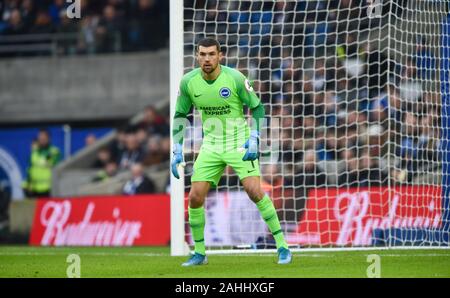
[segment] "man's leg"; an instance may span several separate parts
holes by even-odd
[[[205,227],[205,216],[204,205],[205,199],[210,188],[210,182],[192,182],[191,189],[188,197],[189,199],[189,208],[188,206],[189,222],[190,226],[195,245],[195,252],[202,255],[205,255],[204,229]]]
[[[205,214],[204,205],[207,194],[212,185],[217,185],[224,170],[225,166],[218,153],[210,150],[204,150],[203,146],[194,164],[193,174],[191,178],[191,190],[189,194],[189,206],[188,210],[190,227],[195,245],[195,254],[182,266],[201,265],[207,263],[205,248],[204,232],[205,224]]]
[[[249,196],[252,201],[256,203],[256,205],[259,210],[261,215],[267,224],[276,242],[277,249],[283,248],[287,249],[288,246],[285,240],[275,208],[271,200],[267,194],[265,194],[261,187],[260,178],[259,176],[251,176],[245,178],[241,181],[245,190]]]

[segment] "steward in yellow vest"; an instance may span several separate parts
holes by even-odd
[[[27,179],[22,185],[27,196],[36,197],[49,196],[50,194],[52,179],[52,168],[61,160],[60,150],[56,147],[50,144],[50,136],[47,130],[42,129],[39,132],[36,144],[33,145],[30,160],[30,165],[27,171]]]

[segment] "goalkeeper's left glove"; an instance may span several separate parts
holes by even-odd
[[[178,179],[179,179],[178,166],[179,164],[183,165],[183,158],[182,145],[180,144],[175,144],[174,146],[172,162],[171,163],[171,170],[173,175]]]
[[[254,131],[251,131],[249,139],[246,142],[242,148],[247,149],[247,150],[242,160],[245,161],[253,161],[257,159],[259,154],[259,132],[256,130],[252,130]]]

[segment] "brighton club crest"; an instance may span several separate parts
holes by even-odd
[[[227,98],[231,95],[231,92],[229,88],[225,87],[224,87],[220,89],[219,93],[221,97],[226,99]]]

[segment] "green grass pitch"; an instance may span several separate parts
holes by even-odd
[[[141,277],[160,278],[173,277],[177,278],[232,277],[262,278],[307,277],[355,277],[362,278],[367,277],[367,268],[372,264],[367,261],[368,255],[375,254],[380,256],[381,277],[450,277],[450,250],[435,249],[415,250],[384,250],[324,252],[319,251],[294,253],[293,263],[288,265],[276,265],[276,254],[209,255],[209,265],[188,268],[179,266],[187,257],[170,257],[169,247],[129,247],[125,248],[101,247],[68,247],[60,248],[50,247],[0,246],[0,277],[67,277],[66,272],[69,265],[66,258],[71,254],[78,254],[81,262],[80,267],[81,277]]]

